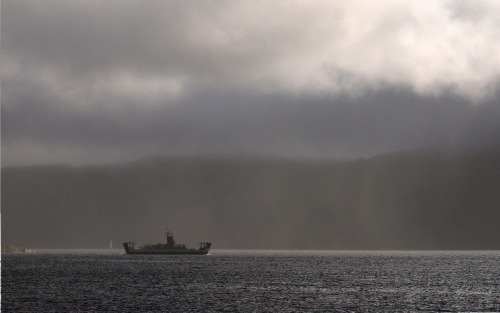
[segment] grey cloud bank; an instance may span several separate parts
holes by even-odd
[[[287,1],[268,4],[241,1],[203,2],[84,1],[2,1],[2,165],[61,163],[82,164],[121,161],[157,154],[255,154],[300,157],[358,157],[394,150],[433,145],[498,145],[500,129],[499,87],[500,61],[500,5],[494,1],[353,2],[349,1],[296,3]]]
[[[82,112],[74,108],[39,98],[28,99],[3,110],[3,162],[10,164],[62,163],[85,164],[131,160],[150,155],[168,154],[179,155],[207,155],[236,154],[281,156],[315,158],[336,157],[363,157],[389,151],[434,145],[487,147],[498,146],[500,107],[493,102],[485,102],[481,105],[473,106],[466,101],[454,97],[424,98],[410,92],[387,90],[353,100],[349,97],[324,98],[312,97],[260,96],[234,92],[228,93],[202,93],[168,105],[144,109],[136,106],[124,107],[119,109],[102,107]],[[58,104],[60,109],[53,110]]]

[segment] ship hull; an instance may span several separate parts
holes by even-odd
[[[201,249],[174,248],[167,248],[151,249],[141,248],[137,249],[129,247],[128,243],[123,243],[127,255],[128,254],[147,255],[205,255],[209,253],[209,248]]]
[[[208,251],[146,251],[137,250],[133,251],[129,251],[125,253],[128,254],[132,254],[151,255],[204,255],[208,254]]]

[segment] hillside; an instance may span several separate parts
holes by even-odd
[[[105,248],[111,239],[115,242],[133,240],[139,243],[162,240],[166,226],[174,232],[179,242],[193,245],[202,240],[212,240],[214,248],[257,249],[500,249],[500,154],[496,152],[409,151],[350,161],[265,159],[255,158],[152,158],[127,164],[74,167],[62,165],[2,168],[2,241],[7,244],[37,248]]]

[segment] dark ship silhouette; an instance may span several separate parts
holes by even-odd
[[[165,244],[159,243],[157,244],[145,245],[139,248],[135,248],[135,242],[124,242],[123,245],[127,254],[162,254],[169,255],[204,255],[208,254],[211,244],[210,242],[201,242],[199,249],[192,249],[188,248],[184,245],[180,244],[175,244],[174,238],[172,233],[167,229],[166,233],[167,243]]]

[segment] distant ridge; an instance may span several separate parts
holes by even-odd
[[[196,244],[201,238],[210,238],[219,248],[256,249],[500,249],[500,209],[500,154],[498,150],[465,150],[448,149],[427,149],[393,152],[364,159],[348,160],[314,160],[274,158],[203,157],[156,157],[114,165],[94,165],[75,167],[63,165],[2,168],[2,239],[18,246],[66,248],[102,248],[103,238],[113,238],[118,242],[133,238],[142,243],[156,237],[154,230],[163,228],[166,222],[173,228],[182,229],[187,244]]]

